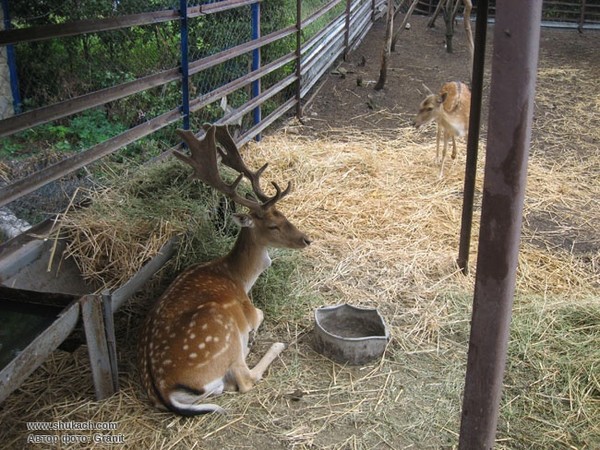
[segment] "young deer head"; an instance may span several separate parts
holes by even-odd
[[[439,178],[443,177],[443,168],[449,139],[452,138],[453,150],[451,156],[454,160],[457,154],[455,138],[466,136],[468,132],[471,92],[465,84],[458,82],[449,82],[442,85],[439,95],[431,93],[422,102],[413,124],[417,128],[430,122],[435,121],[437,125],[436,148],[436,162],[440,164]],[[443,132],[444,143],[441,160],[439,151],[440,137]]]
[[[261,190],[259,180],[267,165],[254,172],[246,167],[233,140],[225,127],[205,126],[206,136],[200,141],[189,131],[177,130],[191,151],[191,157],[175,151],[175,156],[193,167],[195,177],[228,196],[235,202],[248,208],[250,213],[235,215],[234,219],[242,228],[234,247],[226,256],[210,262],[190,267],[180,274],[152,308],[142,329],[139,353],[141,378],[144,389],[155,406],[183,415],[193,415],[224,410],[216,404],[204,403],[207,397],[237,388],[241,392],[246,392],[259,380],[270,364],[284,350],[284,343],[275,343],[252,370],[246,364],[250,333],[257,330],[263,319],[263,312],[253,306],[248,294],[257,278],[271,264],[267,247],[304,248],[312,242],[287,219],[274,205],[290,192],[291,184],[283,191],[274,183],[275,194],[270,197]],[[231,184],[224,183],[219,174],[217,152],[223,163],[239,173],[238,178]],[[256,199],[238,195],[236,188],[244,177],[250,180]],[[222,148],[216,148],[217,140]]]

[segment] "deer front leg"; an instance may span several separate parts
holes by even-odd
[[[438,164],[440,163],[440,141],[442,130],[440,125],[438,123],[437,127],[436,142],[436,156],[435,163]]]
[[[282,343],[274,343],[253,369],[250,370],[244,360],[238,362],[234,368],[232,368],[232,375],[234,378],[238,388],[239,392],[244,393],[249,391],[253,387],[255,383],[261,379],[264,373],[272,362],[280,355],[286,346]]]
[[[455,138],[456,137],[452,136],[452,140],[453,150],[451,154],[451,158],[454,159],[456,159],[457,153],[456,143]]]
[[[440,166],[440,170],[438,178],[441,179],[443,178],[443,172],[444,164],[446,156],[448,142],[449,138],[449,134],[448,133],[444,131],[444,140],[443,144],[442,157]]]

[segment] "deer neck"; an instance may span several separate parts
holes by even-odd
[[[238,280],[242,283],[246,292],[248,293],[262,272],[271,266],[271,260],[266,246],[258,242],[253,228],[244,227],[241,230],[234,246],[230,252],[225,258],[225,262],[233,279]]]

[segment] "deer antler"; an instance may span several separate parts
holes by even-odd
[[[267,167],[269,163],[266,163],[255,172],[251,171],[244,163],[237,146],[230,134],[226,125],[216,127],[216,137],[217,141],[224,149],[217,149],[221,157],[222,163],[240,173],[244,174],[251,183],[253,191],[258,199],[263,202],[263,207],[268,208],[285,196],[291,191],[292,183],[288,181],[288,185],[283,192],[276,182],[271,182],[277,193],[272,197],[267,196],[261,188],[259,180],[261,175]]]
[[[235,143],[229,134],[226,126],[204,125],[206,135],[201,141],[190,131],[180,129],[176,131],[188,146],[191,152],[191,157],[177,151],[173,152],[174,156],[191,166],[194,170],[193,178],[197,178],[228,196],[235,202],[256,212],[270,208],[278,201],[291,191],[291,182],[283,192],[276,183],[272,183],[276,190],[276,194],[272,197],[267,196],[259,187],[259,177],[269,164],[267,163],[254,173],[243,162]],[[218,170],[217,151],[223,163],[240,174],[230,186],[221,179]],[[250,180],[254,193],[259,200],[240,196],[235,190],[245,175]],[[216,145],[217,139],[225,150],[218,149]]]

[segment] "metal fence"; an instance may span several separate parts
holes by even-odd
[[[581,30],[588,29],[596,29],[600,28],[600,0],[544,0],[542,8],[542,26],[577,28]],[[437,6],[440,2],[447,1],[462,3],[462,0],[418,0],[415,11],[421,14],[429,15],[433,14]],[[496,0],[489,0],[489,17],[494,18],[496,10]],[[473,15],[475,15],[477,8],[477,0],[472,0],[473,6]]]
[[[35,140],[42,147],[66,150],[56,163],[0,187],[0,207],[119,150],[141,151],[149,140],[164,152],[177,143],[173,130],[178,127],[197,129],[205,122],[229,123],[236,128],[238,144],[243,144],[256,137],[276,120],[294,109],[301,115],[302,100],[335,59],[358,44],[383,9],[384,0],[270,0],[264,3],[253,0],[230,0],[195,2],[182,0],[116,0],[109,2],[2,0],[5,28],[0,33],[0,46],[15,53],[14,65],[20,96],[16,101],[17,115],[0,120],[0,136],[5,137],[3,145],[13,146],[18,154],[20,143]]]
[[[19,180],[3,174],[0,162],[0,206],[21,198],[98,160],[121,150],[131,155],[142,154],[152,148],[154,153],[164,152],[176,144],[175,127],[198,129],[203,122],[229,123],[235,129],[237,142],[243,144],[256,137],[267,127],[287,113],[301,114],[302,100],[335,59],[358,44],[376,19],[385,13],[387,0],[187,0],[127,0],[99,1],[57,0],[49,3],[36,0],[0,0],[1,9],[0,46],[0,110],[12,110],[5,99],[11,94],[16,115],[0,120],[0,152],[17,155],[29,151],[33,141],[37,152],[49,151],[52,164],[39,170],[29,170]],[[600,23],[600,0],[546,0],[543,11],[544,18],[583,27]],[[417,13],[432,14],[439,0],[418,0]],[[397,8],[405,8],[412,2],[396,0]],[[491,1],[491,15],[496,10]]]

